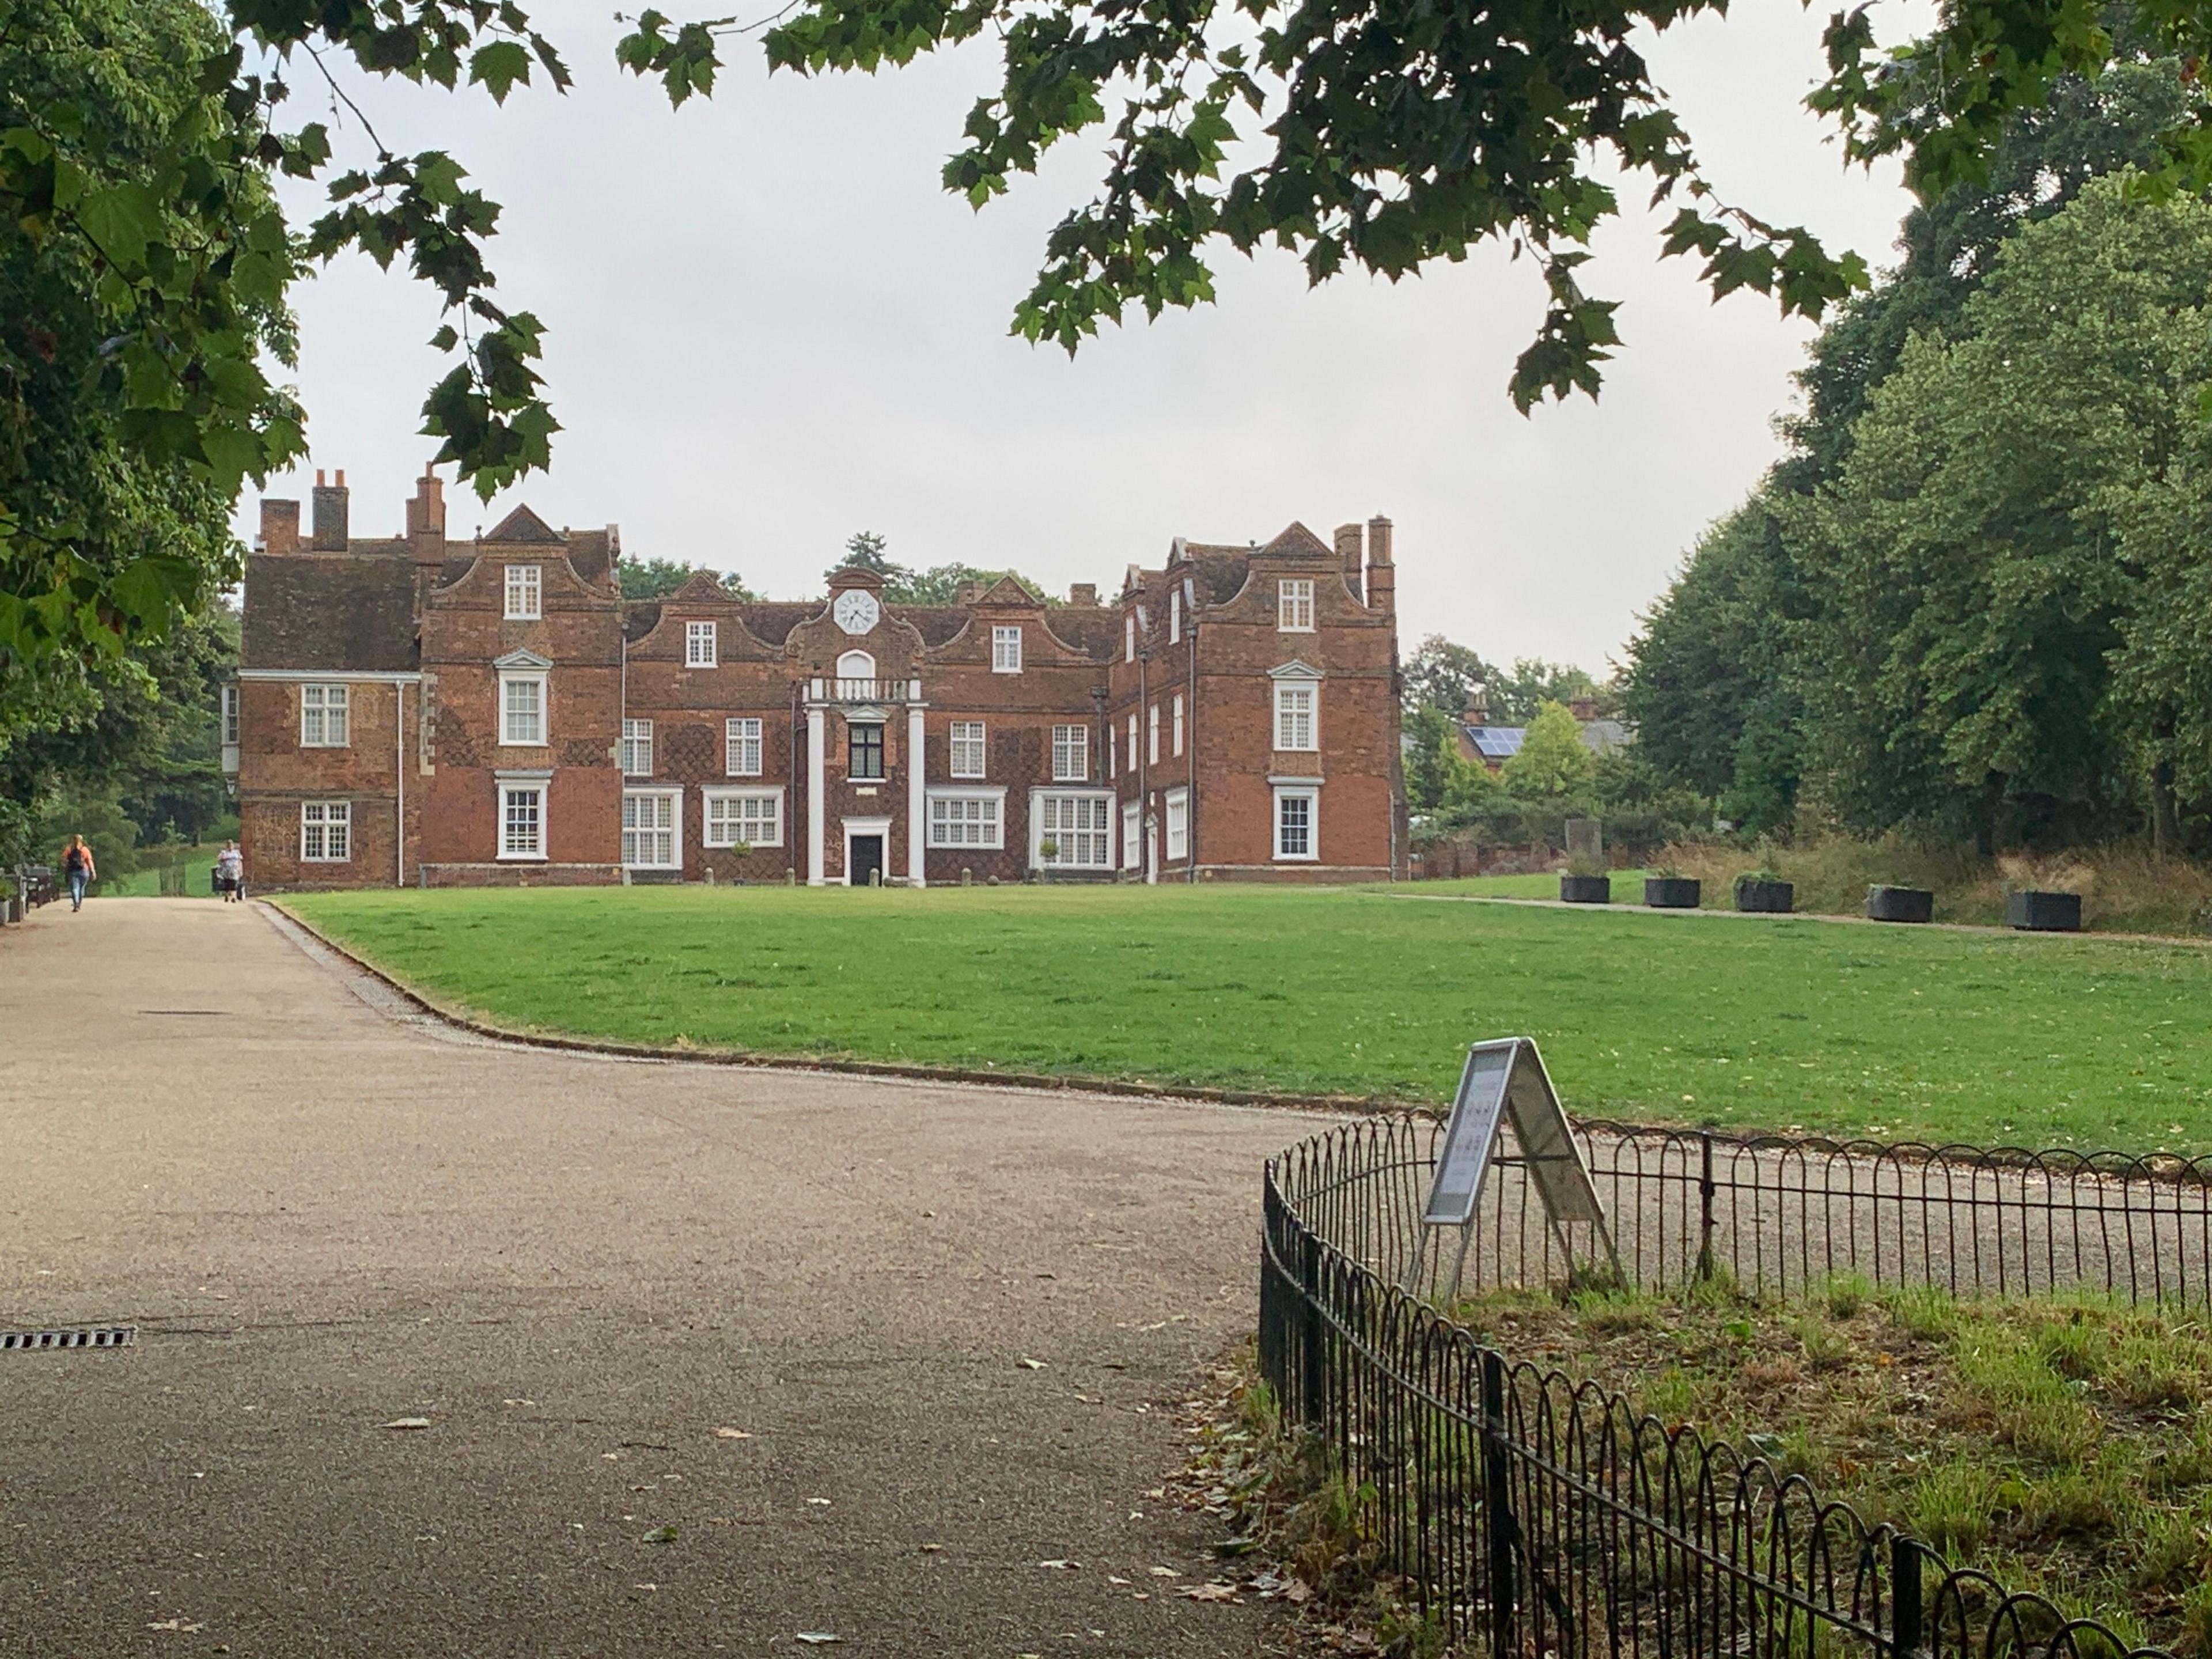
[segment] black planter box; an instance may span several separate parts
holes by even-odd
[[[1930,890],[1886,885],[1870,885],[1865,902],[1865,914],[1872,921],[1902,923],[1929,923],[1932,919],[1934,893]]]
[[[1611,878],[1607,876],[1583,876],[1563,874],[1560,878],[1560,897],[1564,902],[1604,904],[1611,903]]]
[[[2079,932],[2081,927],[2081,897],[2078,894],[2043,891],[2014,891],[2008,895],[2006,924],[2012,928],[2028,931]]]
[[[1698,908],[1701,900],[1701,881],[1692,878],[1646,877],[1644,884],[1644,902],[1648,908]]]
[[[1788,882],[1773,882],[1739,879],[1735,885],[1735,908],[1741,912],[1789,914],[1794,909],[1794,884]]]

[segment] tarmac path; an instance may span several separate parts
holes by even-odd
[[[1209,1578],[1207,1524],[1146,1497],[1185,1454],[1174,1419],[1212,1358],[1254,1324],[1261,1161],[1325,1120],[1299,1113],[594,1057],[465,1039],[416,1015],[256,908],[189,900],[93,900],[80,915],[51,904],[0,941],[0,1328],[135,1322],[137,1345],[115,1352],[0,1352],[0,1654],[30,1656],[526,1656],[754,1654],[1250,1656],[1273,1645],[1266,1608],[1182,1600],[1174,1588]]]

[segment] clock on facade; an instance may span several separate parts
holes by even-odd
[[[879,605],[873,593],[860,589],[848,589],[839,595],[833,609],[834,620],[842,629],[850,635],[866,635],[874,628],[879,619]]]

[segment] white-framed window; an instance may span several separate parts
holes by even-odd
[[[1167,792],[1164,797],[1165,827],[1165,857],[1170,862],[1182,860],[1188,856],[1188,793],[1187,787]]]
[[[1183,754],[1185,746],[1185,708],[1183,695],[1178,692],[1172,699],[1172,753],[1179,757]]]
[[[1127,718],[1127,752],[1133,771],[1137,769],[1139,755],[1138,726],[1138,714],[1133,710]]]
[[[1133,613],[1125,617],[1125,661],[1134,661],[1136,654],[1136,623]]]
[[[1108,771],[1109,781],[1118,779],[1118,738],[1114,729],[1109,724],[1106,731],[1109,739],[1109,760]]]
[[[1179,587],[1170,589],[1170,604],[1169,639],[1170,644],[1179,643],[1182,632],[1182,594]]]
[[[1141,807],[1139,802],[1132,801],[1124,805],[1121,810],[1121,865],[1124,870],[1134,870],[1139,866],[1141,857]]]
[[[349,744],[349,688],[344,684],[307,684],[301,687],[301,744],[305,747],[344,747]]]
[[[740,777],[758,776],[763,773],[763,720],[757,717],[737,717],[726,720],[726,775]]]
[[[986,775],[986,736],[984,722],[956,720],[950,723],[950,775],[957,779],[981,779]]]
[[[1317,815],[1318,791],[1311,787],[1278,787],[1274,792],[1274,859],[1284,860],[1311,860],[1318,859]]]
[[[648,720],[625,719],[623,722],[621,746],[621,766],[625,775],[651,777],[654,770],[653,742],[653,722]]]
[[[1054,781],[1088,781],[1089,776],[1088,727],[1079,724],[1054,724],[1052,732],[1052,777]]]
[[[741,843],[754,849],[782,846],[782,793],[709,789],[702,792],[705,805],[703,844],[707,847],[727,848]]]
[[[1283,579],[1279,581],[1279,631],[1314,632],[1314,581],[1310,579]]]
[[[711,621],[688,621],[685,626],[686,667],[713,667],[718,665],[718,623]]]
[[[1159,705],[1152,704],[1148,710],[1147,726],[1147,752],[1149,763],[1157,765],[1160,759],[1160,735],[1161,723]]]
[[[535,620],[542,617],[542,568],[535,564],[510,564],[505,567],[505,591],[504,617],[508,620]]]
[[[240,744],[240,687],[235,683],[228,683],[222,687],[222,745],[234,747]]]
[[[544,746],[547,740],[547,677],[543,672],[509,672],[501,674],[501,744],[513,746]]]
[[[350,801],[309,801],[301,803],[301,858],[303,862],[346,862],[350,860]]]
[[[932,790],[927,796],[927,845],[932,848],[994,849],[1003,848],[1003,799],[1001,792],[943,792]]]
[[[498,857],[502,860],[544,860],[544,819],[545,785],[539,781],[519,784],[501,784],[500,790],[500,836]]]
[[[680,794],[675,791],[625,791],[623,798],[621,854],[623,865],[634,868],[672,869],[680,864]]]
[[[864,650],[849,650],[839,655],[836,667],[836,678],[843,682],[874,682],[877,673],[877,661],[873,655]]]
[[[1110,870],[1112,866],[1112,797],[1103,793],[1075,793],[1041,792],[1033,798],[1032,862],[1041,866]],[[1044,856],[1042,845],[1048,839],[1055,844],[1051,856]]]
[[[993,652],[992,668],[995,673],[1018,673],[1022,671],[1023,660],[1022,628],[1016,626],[994,626],[992,632]]]
[[[1275,749],[1279,750],[1317,750],[1317,688],[1312,682],[1283,681],[1275,684]]]

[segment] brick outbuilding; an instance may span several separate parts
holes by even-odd
[[[622,600],[618,530],[556,531],[524,506],[473,541],[447,541],[439,479],[426,471],[397,538],[353,538],[344,479],[318,484],[304,541],[296,502],[264,500],[260,544],[247,563],[243,659],[225,754],[235,768],[249,878],[260,888],[697,879],[927,884],[999,879],[1370,881],[1403,875],[1406,850],[1390,523],[1343,526],[1328,544],[1296,523],[1261,547],[1173,543],[1161,568],[1129,568],[1116,602],[1081,584],[1062,606],[1005,580],[943,607],[885,603],[875,573],[837,571],[823,601],[741,602],[705,573],[659,599]]]

